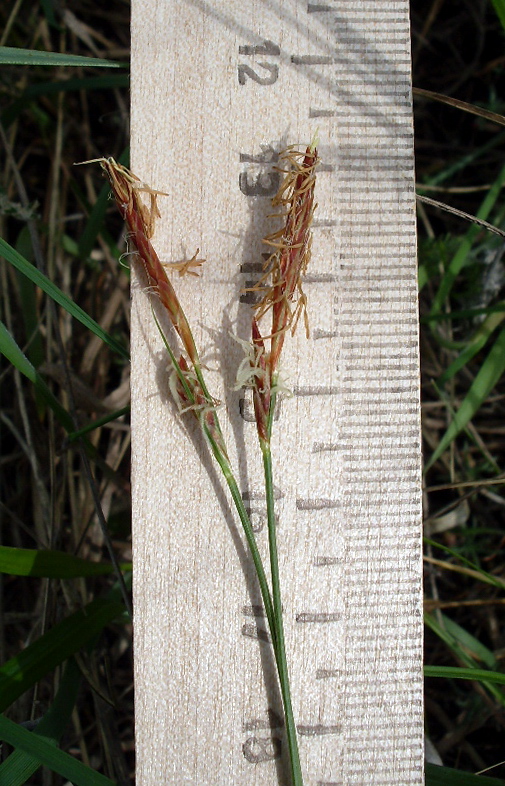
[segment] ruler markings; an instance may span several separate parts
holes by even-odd
[[[328,556],[318,556],[314,558],[314,559],[312,564],[316,567],[324,567],[331,566],[340,565],[342,560],[338,557]]]
[[[373,281],[379,283],[392,280],[398,283],[407,282],[411,283],[413,280],[412,272],[406,272],[406,268],[400,268],[382,276],[371,268],[371,266],[361,270],[354,275],[349,283],[361,282],[365,282],[369,284]]]
[[[398,460],[402,453],[394,453],[392,458],[386,462],[384,458],[384,451],[377,451],[375,455],[371,452],[372,454],[367,461],[365,458],[342,456],[346,464],[344,469],[344,473],[353,473],[353,478],[355,475],[357,481],[365,477],[362,473],[366,471],[376,474],[378,462],[380,459],[381,468],[380,470],[381,474],[389,468],[391,472],[398,464]],[[415,456],[413,463],[409,467],[408,456],[403,456],[403,460],[407,463],[403,475],[406,480],[410,479],[414,483],[418,481],[418,473],[416,473]],[[383,486],[383,481],[378,481],[379,485]]]
[[[296,729],[301,736],[310,737],[340,734],[342,729],[340,724],[330,725],[317,724],[315,725],[307,725],[299,724]]]
[[[353,247],[353,253],[352,257],[348,254],[342,254],[342,265],[346,267],[350,266],[354,257],[359,257],[365,269],[371,268],[373,263],[367,263],[367,258],[371,257],[375,260],[376,258],[380,259],[384,258],[384,262],[387,262],[389,254],[395,253],[396,264],[393,269],[406,269],[407,265],[408,251],[406,246],[400,246],[395,248],[395,244],[387,243],[382,244],[372,250],[366,245],[361,243],[360,239],[356,238]]]
[[[374,368],[375,374],[379,375],[386,370],[390,374],[397,373],[401,375],[417,368],[417,363],[413,362],[412,358],[406,357],[403,352],[395,356],[393,355],[376,364]],[[363,369],[362,363],[355,362],[346,364],[346,372],[355,372],[351,375],[344,373],[342,377],[342,385],[361,379],[370,379],[371,374]],[[378,361],[382,357],[378,355]]]
[[[370,447],[367,455],[365,452],[356,454],[352,451],[346,454],[342,449],[341,455],[342,459],[348,463],[344,471],[348,471],[353,468],[365,469],[366,465],[370,464],[370,470],[377,471],[377,461],[379,457],[381,461],[381,471],[391,469],[397,464],[400,457],[406,462],[406,467],[405,472],[409,477],[413,472],[415,468],[415,461],[418,455],[418,450],[414,454],[411,449],[407,448],[403,451],[400,449],[390,450],[388,446],[380,446]],[[386,450],[390,458],[383,457]],[[411,460],[413,465],[409,465]]]
[[[315,272],[313,273],[305,275],[303,281],[308,284],[331,283],[336,280],[335,276],[329,273],[319,273]]]
[[[336,337],[339,335],[338,331],[328,331],[316,328],[311,331],[311,339],[316,340],[331,339]]]
[[[344,378],[343,380],[333,360],[330,379],[338,379],[338,384],[296,385],[296,396],[309,397],[338,396],[344,407],[338,409],[338,424],[358,428],[349,434],[350,441],[354,436],[357,452],[347,446],[343,455],[344,466],[333,473],[338,479],[335,494],[339,499],[315,493],[313,481],[317,481],[317,473],[310,480],[305,494],[295,498],[300,515],[315,515],[317,520],[342,532],[342,521],[345,521],[346,538],[352,558],[349,582],[342,582],[342,596],[338,598],[344,600],[345,616],[341,612],[325,612],[313,610],[295,615],[297,623],[314,623],[314,631],[319,627],[317,622],[329,623],[343,620],[348,627],[349,646],[340,670],[326,669],[328,684],[331,682],[330,673],[335,677],[350,674],[349,665],[356,657],[358,674],[363,674],[363,666],[374,641],[380,638],[370,625],[370,614],[367,612],[366,588],[369,580],[368,566],[376,570],[377,588],[369,594],[378,610],[381,603],[395,603],[398,609],[398,598],[394,595],[404,581],[390,576],[394,571],[394,558],[388,557],[382,562],[379,554],[367,554],[369,530],[378,528],[382,543],[389,543],[389,553],[415,555],[419,538],[411,537],[413,521],[419,519],[418,486],[412,486],[412,493],[405,494],[405,455],[408,447],[393,454],[403,456],[398,465],[402,481],[396,483],[394,493],[385,492],[385,499],[373,499],[371,490],[356,488],[356,482],[361,483],[352,470],[352,462],[365,451],[371,452],[361,428],[370,430],[371,424],[388,422],[388,405],[404,436],[405,414],[412,414],[412,422],[417,422],[417,399],[410,405],[407,384],[415,385],[416,364],[394,362],[403,358],[389,354],[397,341],[405,342],[403,351],[415,357],[416,344],[410,332],[404,330],[406,323],[416,329],[414,313],[413,222],[402,218],[406,210],[412,216],[412,203],[395,199],[384,200],[384,193],[403,193],[406,185],[411,190],[412,168],[403,152],[393,152],[400,139],[411,145],[412,134],[401,130],[411,125],[411,113],[407,95],[409,84],[409,60],[405,57],[408,15],[405,1],[386,8],[383,3],[376,3],[365,17],[362,3],[352,5],[342,0],[337,5],[308,3],[306,15],[323,20],[339,19],[335,34],[338,37],[338,53],[327,50],[313,38],[314,47],[306,47],[311,54],[293,54],[293,49],[289,52],[289,25],[297,23],[294,8],[288,1],[286,8],[293,8],[293,16],[284,29],[285,37],[276,37],[274,27],[267,34],[275,42],[282,40],[285,48],[280,57],[280,74],[288,59],[299,78],[312,80],[318,90],[327,91],[332,103],[320,99],[322,93],[313,93],[312,107],[307,107],[306,117],[321,117],[321,124],[338,130],[339,143],[344,142],[343,147],[336,146],[336,154],[325,163],[324,178],[334,178],[335,219],[328,210],[315,228],[316,230],[333,229],[341,247],[353,250],[346,262],[337,261],[338,277],[323,272],[313,274],[309,284],[325,283],[326,287],[315,290],[323,295],[327,288],[330,293],[338,293],[337,321],[334,331],[316,327],[313,332],[313,339],[328,339],[329,345],[324,345],[324,354],[333,350],[334,359],[339,355]],[[305,746],[313,739],[322,744],[326,736],[341,734],[343,748],[334,754],[331,748],[321,748],[320,771],[312,773],[318,786],[342,786],[346,782],[365,785],[373,771],[373,781],[379,783],[382,775],[403,773],[407,764],[412,761],[413,746],[398,744],[398,736],[406,738],[404,719],[396,733],[391,733],[391,717],[386,722],[379,699],[379,688],[370,700],[370,684],[367,670],[361,682],[344,676],[345,707],[354,707],[350,718],[346,709],[343,714],[344,724],[327,725],[323,723],[298,725],[299,733],[306,737]],[[253,53],[262,46],[261,14],[272,14],[270,7],[259,9],[260,22],[240,23],[241,27],[227,23],[225,34],[228,35],[228,29],[239,35],[236,43],[241,58],[256,57]],[[235,770],[233,781],[224,775],[216,776],[210,768],[213,765],[204,765],[198,781],[247,784],[269,784],[276,781],[274,770]],[[406,706],[405,697],[419,697],[419,674],[411,692],[405,688],[398,690],[398,680],[388,684],[388,670],[381,673],[380,691],[389,691],[396,701],[395,707]],[[270,88],[248,76],[245,84],[240,83],[243,97],[246,90],[257,102],[261,92],[267,102],[267,111],[264,112],[265,128],[269,119],[268,111],[273,111],[274,102],[269,103]],[[309,565],[326,576],[336,575],[329,570],[346,564],[330,553],[314,557],[312,552]],[[412,641],[412,594],[410,581],[401,590],[406,641]],[[391,450],[377,456],[382,466],[379,468],[370,467],[370,475],[375,469],[381,476],[394,466]],[[355,138],[360,127],[364,138],[363,146],[371,154],[367,160],[361,150],[352,150],[345,140]],[[392,648],[391,655],[397,666],[406,662],[407,652],[419,661],[419,650],[405,648],[399,653]],[[360,371],[368,358],[370,377],[374,382],[371,388],[356,390],[360,386]],[[413,769],[408,777],[401,776],[402,786],[420,786],[420,767]],[[406,381],[404,388],[395,381],[385,387],[377,384],[383,374],[398,374]],[[266,632],[249,623],[242,627],[242,635],[260,640]],[[236,6],[217,3],[216,19],[234,21],[229,11]],[[402,576],[411,575],[411,561],[395,559]],[[340,626],[329,626],[328,642],[341,641]],[[267,721],[252,721],[246,730],[242,722],[243,732],[269,728]],[[389,322],[398,318],[401,324],[401,335],[397,329],[391,339],[387,337]],[[369,625],[359,623],[353,610],[354,596]],[[240,607],[245,616],[259,617],[257,606],[249,604]],[[384,340],[362,334],[381,326],[386,332]],[[258,60],[249,60],[253,73],[264,78],[261,63]],[[339,202],[348,196],[356,212],[339,209]],[[255,706],[251,697],[251,677],[244,679],[244,695]],[[411,728],[414,729],[410,738],[419,738],[420,709]],[[387,16],[395,32],[387,37],[382,28]],[[347,274],[346,266],[353,265],[360,272],[355,280]],[[366,297],[369,288],[378,285],[380,297]],[[216,744],[210,748],[211,756],[206,758],[218,761]],[[377,234],[378,242],[370,249],[370,231]],[[312,671],[312,678],[321,680],[324,669]],[[373,394],[394,398],[384,402],[376,402]],[[397,217],[388,221],[382,211],[391,210]],[[405,165],[405,176],[389,176]],[[259,762],[250,743],[250,762]],[[229,740],[232,729],[223,728],[223,739]],[[412,429],[410,435],[419,444],[419,431]],[[395,228],[404,238],[389,238]],[[363,271],[371,258],[369,280]],[[200,6],[188,6],[200,18]],[[395,85],[388,83],[390,63]],[[239,19],[252,19],[247,8]],[[296,634],[287,630],[293,640],[296,659]],[[392,451],[394,446],[394,434],[383,430],[382,435],[390,433]],[[363,220],[363,211],[368,206],[369,221]],[[364,292],[357,282],[364,281],[369,286]],[[411,297],[400,296],[411,285]],[[383,287],[388,278],[397,288]],[[387,631],[394,630],[397,620],[393,618]],[[391,265],[395,265],[401,278],[395,278]],[[365,711],[366,722],[354,716]],[[362,188],[367,190],[363,201],[358,198]],[[354,36],[353,25],[358,25],[360,36]],[[258,110],[258,104],[251,106],[253,118]],[[379,453],[381,437],[377,436],[376,453]],[[316,504],[316,508],[303,508],[303,503]],[[404,548],[397,542],[408,535]],[[404,266],[394,264],[404,255]],[[184,755],[181,749],[177,755],[179,763]],[[248,148],[253,153],[260,149],[252,145]],[[321,235],[315,234],[314,249]],[[356,62],[347,62],[343,52]],[[401,26],[396,25],[399,15],[403,21]],[[197,782],[192,776],[183,782]],[[214,672],[203,667],[202,674]],[[248,23],[257,33],[248,32]],[[385,166],[381,166],[381,156],[385,156]],[[387,481],[378,484],[383,491]],[[394,535],[387,535],[394,524]],[[257,666],[250,674],[258,675]],[[390,777],[387,779],[389,786],[394,786]],[[360,694],[355,701],[353,691]],[[382,268],[386,277],[379,277]],[[320,729],[333,729],[333,731],[315,731]],[[360,638],[367,639],[362,647]],[[317,29],[322,41],[322,30]],[[247,149],[239,144],[236,149]],[[391,637],[398,642],[396,633]],[[323,74],[331,75],[321,80]],[[397,698],[403,694],[403,702]],[[332,445],[333,443],[311,443]],[[203,705],[200,712],[203,719]]]
[[[374,325],[365,325],[361,326],[363,330],[369,330],[371,334],[376,324],[381,326],[381,331],[383,331],[387,328],[390,330],[394,330],[394,326],[391,325],[391,319],[387,317],[382,318],[378,317],[374,318]],[[339,325],[343,328],[352,327],[356,326],[354,320],[342,318],[343,319],[339,319]],[[416,318],[412,317],[403,321],[400,327],[406,325],[417,326],[417,322]],[[403,331],[398,335],[403,336]],[[409,331],[408,335],[410,336],[411,332]]]
[[[316,679],[332,679],[337,678],[342,676],[342,669],[318,668],[315,675]]]
[[[248,616],[264,618],[265,616],[265,612],[262,605],[247,605],[242,607],[242,613],[244,616]]]
[[[384,428],[381,423],[378,425],[372,425],[364,428],[360,436],[364,440],[372,438],[375,439],[380,438],[384,432]],[[421,436],[419,428],[407,428],[399,436],[396,432],[395,441],[410,439]],[[355,431],[348,431],[344,425],[339,432],[341,440],[353,440],[355,435]],[[393,423],[388,425],[393,429],[397,423]]]
[[[377,511],[382,511],[383,514],[385,509],[384,501],[380,499],[368,500],[361,506],[353,504],[356,497],[356,491],[352,494],[347,496],[352,496],[352,500],[348,502],[344,499],[341,505],[342,509],[347,511],[349,515],[356,515],[356,507],[361,510],[362,514],[364,510]],[[412,495],[410,494],[404,498],[395,498],[389,505],[388,521],[393,521],[392,516],[393,512],[403,512],[403,515],[414,515],[416,508],[412,501]],[[370,525],[369,521],[360,521],[346,522],[350,533],[354,530],[368,530]],[[397,519],[397,527],[401,526],[401,519]]]
[[[304,498],[296,498],[296,506],[298,510],[319,510],[339,507],[342,503],[338,500],[333,500],[325,498],[316,498],[312,499]]]
[[[323,109],[313,107],[309,109],[309,118],[313,119],[320,118],[329,118],[337,116],[337,110]]]
[[[304,612],[296,614],[295,621],[300,624],[326,624],[341,621],[342,616],[340,612]]]
[[[309,4],[308,3],[307,10],[308,13],[324,13],[336,10],[331,6],[327,5]]]
[[[292,392],[294,396],[304,397],[313,396],[330,396],[338,394],[340,390],[337,386],[323,386],[295,386]]]
[[[241,632],[244,637],[252,639],[261,641],[267,643],[271,643],[271,636],[267,630],[257,628],[256,625],[249,623],[245,623],[242,627]]]

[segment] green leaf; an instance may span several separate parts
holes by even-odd
[[[123,68],[128,66],[123,63],[102,59],[38,50],[31,50],[14,47],[0,46],[0,64],[5,65],[29,65],[52,66],[104,67],[111,68]]]
[[[477,235],[482,231],[480,227],[473,225],[467,231],[464,239],[461,243],[459,249],[453,257],[440,284],[439,288],[434,298],[432,307],[431,314],[436,314],[442,311],[443,306],[453,286],[457,276],[461,270],[466,261],[468,254]],[[495,204],[500,194],[505,181],[505,167],[503,167],[482,203],[476,215],[478,219],[487,220],[491,211]]]
[[[54,747],[53,743],[41,736],[28,731],[22,727],[3,716],[0,716],[0,739],[35,758],[40,762],[72,782],[76,786],[115,786],[111,780],[96,772],[64,752]]]
[[[114,567],[108,563],[98,563],[83,559],[55,550],[37,550],[16,548],[5,546],[0,546],[0,573],[22,576],[57,578],[68,578],[92,576],[110,574],[114,572]],[[131,571],[131,563],[125,563],[121,565],[122,571]]]
[[[477,669],[477,662],[481,661],[491,668],[496,668],[496,660],[493,653],[467,631],[443,614],[439,617],[432,614],[425,614],[425,624],[445,643],[458,659],[470,669]],[[493,680],[481,679],[482,683],[493,698],[503,706],[505,706],[505,695],[502,689],[496,686]]]
[[[466,427],[501,377],[505,369],[505,330],[502,330],[482,365],[458,411],[456,412],[452,421],[433,454],[425,465],[426,472],[438,459],[460,432]]]
[[[505,0],[492,0],[492,4],[504,30],[505,30]]]
[[[56,746],[69,721],[76,702],[82,678],[80,671],[74,658],[70,658],[67,663],[62,677],[60,681],[58,691],[51,706],[31,734],[42,736]],[[9,786],[23,786],[27,781],[40,766],[40,761],[37,757],[19,749],[13,751],[0,766],[0,784],[9,784]]]
[[[96,335],[114,351],[126,359],[130,359],[127,350],[117,341],[105,331],[79,306],[44,275],[38,269],[22,256],[4,240],[0,237],[0,254],[17,269],[30,279],[34,283],[70,314]]]
[[[37,371],[33,367],[16,343],[4,324],[0,320],[0,352],[23,374],[34,383],[36,394],[45,400],[48,405],[54,412],[59,422],[66,431],[73,434],[75,438],[79,438],[78,432],[74,432],[75,425],[70,415],[60,404]],[[117,482],[117,475],[100,456],[96,448],[85,437],[79,436],[83,441],[83,445],[88,455],[103,472],[108,479]]]
[[[496,660],[492,652],[476,638],[446,615],[437,616],[430,614],[425,614],[425,623],[447,644],[456,656],[470,668],[475,668],[478,661],[485,663],[491,669],[496,668],[497,664]],[[438,623],[440,618],[442,624]]]
[[[469,773],[462,772],[458,770],[446,767],[442,767],[432,764],[426,763],[425,768],[426,777],[425,782],[426,786],[505,786],[505,780],[480,776]]]
[[[71,92],[81,90],[88,92],[95,90],[104,89],[127,88],[129,83],[129,78],[128,74],[109,73],[105,76],[85,78],[72,78],[67,80],[46,82],[31,85],[21,94],[19,98],[2,111],[1,116],[4,125],[7,129],[19,116],[24,107],[34,102],[38,97],[56,94],[63,92]]]
[[[34,384],[36,392],[40,398],[42,398],[53,411],[61,425],[69,432],[73,431],[74,427],[73,421],[69,414],[60,404],[46,384],[43,379],[23,353],[4,324],[0,320],[0,353],[4,355],[11,363],[16,368]]]
[[[476,578],[484,583],[489,584],[503,590],[505,587],[505,582],[504,580],[485,571],[478,565],[465,557],[457,551],[443,544],[429,538],[423,538],[424,542],[447,553],[462,563],[473,571]]]
[[[498,684],[505,685],[505,674],[484,669],[479,669],[445,666],[424,666],[424,676],[440,678],[469,680],[473,681],[490,682]]]
[[[68,440],[70,444],[90,432],[107,424],[130,412],[130,404],[120,409],[91,422],[77,431],[68,434]]]
[[[120,601],[99,598],[65,619],[0,667],[0,711],[4,710],[23,693],[28,690],[46,674],[65,661],[101,631],[105,625],[125,613],[124,604]]]
[[[502,310],[499,312],[491,313],[485,320],[460,354],[449,367],[438,379],[437,384],[441,386],[451,379],[485,346],[492,334],[505,318],[505,312]],[[500,304],[502,309],[504,304]]]

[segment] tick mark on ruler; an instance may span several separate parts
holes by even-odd
[[[331,556],[316,556],[313,561],[313,565],[317,567],[326,566],[330,566],[339,564],[341,562],[340,558]]]
[[[336,500],[332,500],[324,498],[296,498],[296,506],[298,510],[320,510],[340,507],[340,502]]]
[[[326,623],[339,621],[341,618],[341,613],[337,612],[323,613],[301,613],[296,615],[295,620],[298,623]]]
[[[244,490],[241,495],[244,501],[261,500],[266,500],[266,493],[261,491],[256,491]],[[273,492],[274,499],[277,500],[281,499],[284,495],[282,491],[278,487],[274,485]]]
[[[280,47],[270,40],[264,40],[261,45],[245,45],[239,46],[239,54],[248,56],[257,55],[263,55],[280,56]]]
[[[304,283],[330,283],[335,281],[335,276],[331,274],[327,273],[314,273],[312,274],[307,274],[303,279]]]
[[[242,635],[249,638],[262,641],[269,643],[271,642],[271,638],[269,634],[266,630],[258,629],[255,624],[247,623],[242,626]]]
[[[268,710],[268,720],[260,719],[255,719],[243,724],[243,731],[254,731],[268,729],[282,728],[284,725],[284,720],[275,712],[270,707]]]
[[[260,605],[246,605],[242,607],[242,613],[244,616],[265,618],[265,613],[264,608]]]
[[[314,55],[292,55],[291,62],[295,65],[330,65],[335,64],[336,58],[332,56]]]
[[[340,447],[338,443],[314,443],[312,449],[312,453],[324,452],[329,451],[337,451]]]
[[[317,228],[321,228],[335,226],[337,225],[337,221],[333,219],[314,219],[312,223],[312,227],[313,229]]]
[[[251,737],[242,745],[243,754],[246,760],[254,764],[258,764],[264,762],[271,761],[277,758],[281,755],[281,741],[276,737],[261,738]]]
[[[334,7],[328,5],[318,4],[308,4],[307,9],[307,13],[324,13],[336,10]]]
[[[293,395],[298,396],[308,396],[331,395],[336,395],[340,390],[335,386],[295,386],[293,390]]]
[[[309,110],[309,118],[328,117],[333,117],[337,115],[336,110],[328,110],[310,107]]]
[[[341,675],[341,670],[337,669],[323,669],[321,668],[316,670],[316,679],[328,679],[338,677]]]
[[[318,736],[332,734],[341,734],[341,725],[330,725],[326,726],[321,724],[316,725],[298,725],[297,728],[298,733],[302,736]]]
[[[319,329],[314,329],[311,334],[313,340],[317,340],[329,338],[333,338],[339,336],[337,331],[331,332],[333,331],[327,331]]]

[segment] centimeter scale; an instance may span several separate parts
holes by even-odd
[[[164,262],[190,258],[198,247],[206,261],[200,278],[174,281],[207,367],[210,392],[222,401],[220,419],[264,558],[267,542],[261,461],[248,393],[232,389],[243,351],[232,335],[249,340],[252,293],[243,291],[258,280],[267,249],[260,240],[273,229],[270,200],[279,185],[278,152],[290,144],[303,150],[318,130],[321,164],[317,181],[312,260],[305,282],[311,333],[307,341],[302,325],[286,342],[282,364],[293,397],[281,399],[273,440],[281,584],[295,718],[306,786],[419,786],[424,783],[422,767],[421,486],[413,151],[408,0],[330,0],[321,4],[291,0],[246,2],[230,0],[134,0],[132,30],[132,170],[149,185],[164,192],[154,243]],[[227,494],[193,423],[176,415],[168,392],[167,357],[153,320],[148,297],[134,281],[132,313],[132,405],[134,489],[134,582],[138,785],[211,786],[274,786],[288,782],[278,690],[254,571]]]

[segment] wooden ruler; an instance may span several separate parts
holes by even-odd
[[[278,186],[277,154],[287,144],[307,145],[318,128],[322,166],[318,177],[312,263],[305,284],[312,335],[307,341],[302,330],[286,346],[282,364],[294,397],[282,401],[273,444],[284,615],[296,721],[306,786],[409,786],[422,784],[421,500],[418,341],[413,152],[408,0],[328,0],[320,3],[297,0],[134,0],[132,30],[132,169],[142,180],[170,195],[160,200],[162,216],[154,241],[163,261],[186,259],[198,248],[207,260],[201,279],[174,281],[207,366],[210,391],[222,401],[221,419],[262,552],[266,554],[265,504],[259,451],[248,396],[232,388],[243,350],[230,334],[249,339],[251,312],[242,288],[257,280],[266,248],[260,239],[272,230],[270,199]],[[254,572],[228,496],[194,423],[176,416],[167,384],[167,357],[154,324],[148,296],[134,282],[132,313],[132,406],[134,493],[134,579],[138,785],[271,786],[288,782],[279,696]]]

